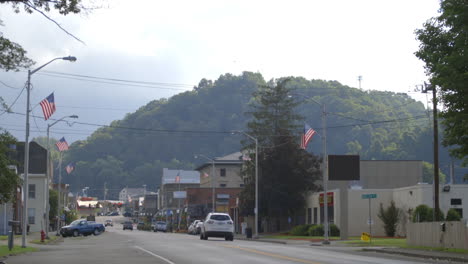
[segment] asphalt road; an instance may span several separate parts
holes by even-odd
[[[122,264],[156,263],[167,264],[201,263],[205,264],[236,263],[267,263],[271,264],[284,263],[329,264],[335,263],[340,264],[354,263],[365,264],[369,263],[388,264],[429,263],[442,263],[437,261],[431,262],[426,260],[374,253],[359,252],[354,248],[344,248],[312,247],[306,243],[302,244],[287,245],[252,241],[236,240],[232,242],[219,238],[211,238],[207,241],[200,240],[198,236],[179,234],[130,230],[123,231],[120,222],[122,218],[114,217],[114,227],[106,227],[106,232],[98,236],[94,236],[71,238],[65,238],[63,242],[53,245],[43,245],[40,251],[23,255],[10,257],[6,260],[6,264],[22,264],[26,263],[43,264],[103,263]]]

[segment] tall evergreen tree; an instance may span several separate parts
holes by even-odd
[[[315,182],[320,176],[320,160],[316,157],[299,148],[299,131],[301,116],[295,113],[295,108],[299,103],[289,96],[291,90],[286,87],[288,79],[283,79],[274,84],[270,81],[270,86],[264,86],[254,93],[255,100],[252,105],[252,112],[247,113],[253,118],[247,125],[249,133],[258,139],[259,149],[259,215],[268,218],[274,218],[294,215],[305,207],[305,196],[309,191],[317,189]],[[246,177],[246,187],[241,194],[242,210],[243,215],[252,215],[255,195],[255,168],[253,163],[248,163],[243,172]],[[244,142],[244,148],[250,150],[256,147],[250,142]],[[254,152],[251,159],[254,160]]]

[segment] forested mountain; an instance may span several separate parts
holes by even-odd
[[[203,80],[192,90],[174,96],[168,99],[154,100],[136,111],[127,115],[123,120],[114,121],[109,127],[100,128],[85,140],[75,142],[65,156],[64,166],[70,161],[76,162],[76,170],[70,175],[64,176],[64,182],[71,184],[73,190],[79,190],[85,186],[91,186],[91,195],[102,195],[105,181],[109,190],[108,194],[112,199],[123,186],[138,187],[146,183],[149,189],[154,189],[159,185],[163,167],[175,169],[191,169],[205,160],[195,160],[194,155],[200,153],[210,157],[222,156],[239,150],[241,146],[240,141],[245,139],[237,134],[233,135],[230,131],[245,130],[249,108],[253,93],[260,85],[267,85],[261,74],[245,72],[239,76],[228,74],[222,75],[215,81]],[[309,145],[308,150],[320,155],[321,151],[321,107],[308,98],[326,104],[328,154],[360,154],[362,159],[420,159],[432,162],[432,134],[429,120],[423,104],[412,99],[405,94],[377,91],[365,91],[342,85],[336,81],[308,80],[298,77],[290,80],[287,85],[292,88],[295,95],[303,97],[303,103],[296,109],[299,114],[305,117],[305,121],[318,132]],[[448,160],[447,151],[443,149],[441,153],[441,163]]]

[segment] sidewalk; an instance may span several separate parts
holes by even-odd
[[[338,250],[338,248],[354,248],[354,249],[366,252],[374,252],[388,254],[395,254],[404,256],[438,260],[442,260],[468,263],[468,254],[447,252],[439,251],[427,250],[404,248],[368,247],[357,247],[331,241],[330,245],[323,245],[321,241],[300,240],[290,239],[279,239],[265,238],[260,235],[258,239],[247,239],[245,235],[236,234],[234,239],[241,240],[272,243],[294,245],[307,245],[317,247],[322,247],[329,250]]]
[[[31,241],[36,240],[40,240],[40,232],[30,232],[26,237],[26,242],[27,246],[34,247],[36,247],[40,244],[32,244]],[[14,245],[17,246],[21,246],[22,244],[22,235],[15,235],[14,240]],[[0,240],[0,245],[8,245],[8,240]],[[55,232],[49,232],[49,238],[50,236],[54,236],[56,235]]]
[[[425,250],[414,249],[398,248],[374,248],[368,247],[370,248],[363,248],[362,251],[373,252],[401,255],[411,257],[425,258],[426,259],[442,260],[468,263],[468,255],[461,253],[456,253],[439,251]]]

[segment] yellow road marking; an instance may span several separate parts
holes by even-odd
[[[267,256],[275,258],[287,260],[292,261],[309,264],[323,264],[321,263],[312,261],[301,259],[291,257],[275,254],[262,251],[260,251],[253,249],[236,246],[225,245],[221,245],[224,247],[237,249],[249,252]]]

